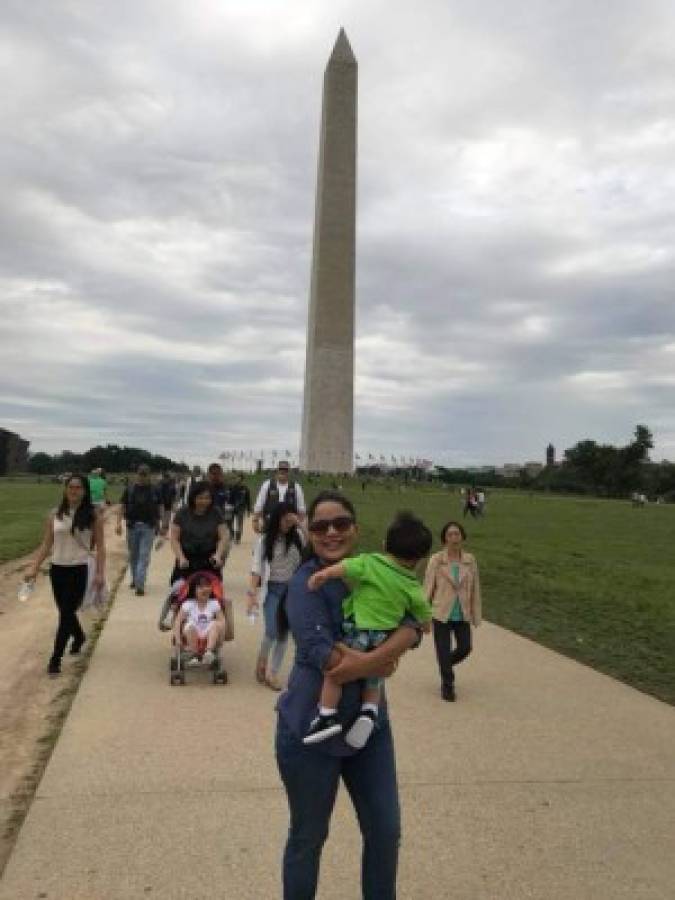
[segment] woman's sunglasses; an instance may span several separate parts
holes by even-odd
[[[317,534],[326,534],[331,527],[338,533],[346,533],[354,524],[354,518],[345,515],[330,519],[320,519],[312,521],[308,526],[308,530],[312,533]]]

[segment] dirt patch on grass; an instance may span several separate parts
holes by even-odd
[[[80,657],[64,656],[62,676],[51,681],[45,674],[58,619],[47,575],[40,576],[33,596],[25,603],[18,603],[17,590],[31,557],[25,557],[0,565],[0,739],[0,875],[4,868],[35,791],[59,734],[108,614],[109,608],[100,613],[86,611],[80,615],[88,639]],[[123,576],[126,564],[126,553],[122,540],[115,537],[109,525],[107,531],[108,561],[108,580],[114,593]]]

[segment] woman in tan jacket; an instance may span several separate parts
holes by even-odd
[[[449,521],[442,529],[440,538],[445,547],[430,558],[424,581],[425,592],[432,606],[434,639],[439,669],[442,681],[442,698],[448,701],[456,700],[453,666],[461,662],[470,654],[472,647],[471,626],[479,626],[481,619],[481,602],[478,566],[474,556],[463,550],[463,543],[466,538],[465,530],[459,522]],[[451,648],[454,635],[455,649]]]

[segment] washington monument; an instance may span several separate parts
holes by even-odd
[[[341,29],[325,71],[316,197],[314,236],[308,323],[300,466],[304,470],[335,473],[353,470],[354,321],[357,118],[357,63],[344,30]]]

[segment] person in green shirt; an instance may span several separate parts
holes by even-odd
[[[353,589],[343,602],[343,641],[349,646],[362,651],[369,651],[382,644],[407,616],[415,619],[427,632],[430,628],[431,608],[414,569],[429,554],[432,544],[432,534],[423,522],[409,512],[400,512],[387,530],[384,553],[362,554],[316,571],[308,581],[309,590],[317,590],[329,579],[345,578]],[[302,742],[307,745],[323,742],[344,729],[336,714],[341,695],[341,687],[327,672],[324,676],[318,712]],[[383,679],[373,678],[365,681],[360,714],[345,736],[345,742],[357,749],[362,749],[370,736],[377,720]]]
[[[107,500],[107,482],[104,476],[102,469],[98,468],[92,471],[88,478],[90,488],[92,504],[99,508],[105,505]]]

